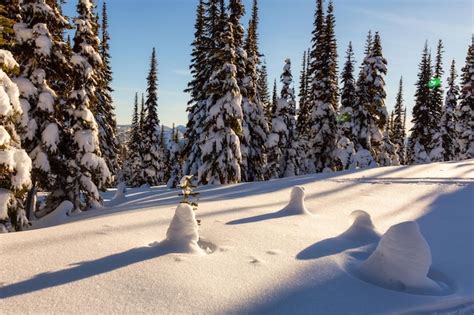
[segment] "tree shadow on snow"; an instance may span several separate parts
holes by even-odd
[[[281,210],[276,212],[264,214],[259,215],[240,219],[235,220],[227,222],[226,225],[237,225],[242,224],[253,223],[268,220],[297,215],[298,214],[290,214],[284,209]]]
[[[163,256],[172,252],[155,247],[139,247],[120,253],[108,256],[95,260],[77,263],[72,268],[39,274],[30,279],[0,287],[0,299],[26,294],[45,289],[58,286],[77,281],[115,270],[137,263]]]

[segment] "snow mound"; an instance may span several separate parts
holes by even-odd
[[[289,215],[293,215],[306,214],[311,215],[311,213],[306,207],[304,202],[305,192],[304,187],[300,186],[294,186],[291,191],[290,200],[288,204],[280,211],[282,214]]]
[[[167,231],[166,238],[165,240],[158,244],[159,247],[168,251],[172,252],[185,253],[202,254],[205,252],[199,247],[198,240],[199,242],[198,226],[193,208],[188,204],[182,203],[177,208],[173,218]]]
[[[362,210],[354,210],[350,215],[350,219],[352,220],[352,224],[340,237],[347,239],[354,240],[363,241],[367,243],[379,241],[380,237],[379,233],[377,232],[369,214]]]
[[[75,206],[71,202],[66,200],[59,204],[59,206],[49,214],[43,218],[37,221],[33,221],[32,225],[34,229],[58,225],[63,223],[67,221],[70,214]]]
[[[427,277],[432,263],[432,258],[430,248],[420,231],[417,223],[413,221],[408,221],[392,226],[383,236],[374,252],[358,267],[358,273],[364,280],[383,287],[395,290],[417,293],[431,293],[441,291],[441,287],[434,281]]]

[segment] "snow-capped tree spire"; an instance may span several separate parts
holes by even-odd
[[[126,176],[128,185],[134,187],[138,187],[144,184],[145,182],[142,175],[142,166],[143,162],[141,154],[142,152],[142,135],[140,122],[140,118],[138,110],[138,93],[135,94],[132,122],[130,130],[130,136],[127,143],[128,152],[126,162]]]
[[[474,35],[473,33],[471,44],[468,49],[465,65],[462,69],[461,80],[461,89],[460,102],[457,113],[457,127],[458,135],[459,155],[459,159],[469,159],[474,157],[474,77]]]
[[[392,142],[396,145],[397,153],[399,157],[401,164],[405,164],[405,141],[406,135],[404,119],[404,112],[405,110],[403,104],[404,101],[403,96],[403,79],[401,76],[399,83],[399,87],[397,95],[396,100],[394,111],[394,116],[392,128]]]
[[[75,211],[85,210],[93,206],[98,206],[103,202],[98,190],[103,187],[110,179],[110,173],[101,153],[98,138],[98,126],[93,113],[97,108],[97,101],[96,92],[99,75],[98,71],[103,65],[99,50],[98,28],[97,19],[94,13],[94,3],[89,0],[80,0],[77,5],[78,16],[75,20],[76,28],[74,39],[73,55],[71,59],[73,66],[73,90],[69,98],[68,107],[69,123],[71,127],[67,147],[66,157],[68,162],[66,189],[69,200],[73,202]]]
[[[295,136],[296,124],[295,118],[296,104],[295,97],[291,86],[292,82],[291,61],[286,59],[281,77],[282,87],[281,96],[278,100],[277,107],[272,120],[272,131],[268,138],[267,146],[269,150],[268,165],[268,170],[271,178],[278,178],[298,175],[300,170],[300,160],[298,154],[298,143]]]
[[[310,74],[312,78],[311,102],[311,128],[309,140],[309,146],[310,150],[307,166],[310,172],[319,172],[335,168],[337,123],[336,120],[336,112],[338,100],[337,55],[335,32],[335,22],[333,2],[329,1],[326,18],[323,22],[324,16],[322,10],[322,1],[318,0],[315,27],[313,34],[313,49],[311,53],[312,62],[310,68]]]
[[[191,54],[192,58],[190,69],[193,78],[184,92],[190,93],[190,98],[187,109],[188,115],[188,120],[184,136],[186,143],[183,149],[183,157],[184,161],[183,172],[188,175],[197,176],[198,170],[201,164],[201,153],[199,143],[199,139],[206,114],[206,95],[204,89],[204,85],[208,77],[209,69],[206,62],[208,58],[208,52],[211,41],[207,34],[211,34],[212,29],[212,25],[209,21],[209,17],[205,17],[206,7],[203,0],[200,0],[197,7],[195,27],[194,40],[192,44],[193,50]],[[209,11],[212,8],[208,6]],[[210,17],[210,12],[207,13]]]
[[[432,138],[432,134],[428,127],[431,120],[430,115],[430,93],[429,82],[432,76],[432,71],[427,42],[425,43],[419,68],[418,80],[416,85],[415,102],[413,109],[413,125],[407,148],[407,163],[411,164],[426,163],[430,163],[429,152],[429,148]]]
[[[212,67],[212,73],[204,87],[207,94],[206,110],[207,114],[204,122],[203,131],[200,137],[200,147],[202,154],[202,164],[199,169],[198,181],[202,184],[226,184],[239,182],[241,178],[241,158],[239,134],[242,130],[242,120],[243,116],[241,107],[242,97],[237,80],[237,73],[235,56],[236,52],[233,35],[233,25],[228,22],[219,37],[217,36],[218,41],[216,47],[212,49],[208,62]]]
[[[99,142],[101,151],[110,171],[113,176],[117,174],[119,167],[119,145],[117,142],[117,125],[114,106],[112,99],[112,95],[113,90],[111,86],[112,78],[112,73],[110,61],[110,36],[108,30],[108,25],[107,4],[104,0],[102,8],[101,43],[100,41],[99,51],[103,62],[103,66],[100,72],[100,76],[99,85],[97,89],[97,94],[98,104],[95,113],[96,120],[99,128]]]
[[[147,79],[147,90],[145,103],[146,115],[144,123],[142,127],[143,147],[142,146],[143,170],[144,181],[151,186],[154,186],[166,183],[165,175],[166,169],[166,158],[160,148],[160,133],[159,120],[157,111],[158,103],[158,98],[157,89],[158,91],[157,62],[156,51],[153,47],[150,63],[150,67]]]

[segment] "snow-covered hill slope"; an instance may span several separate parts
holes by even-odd
[[[208,251],[207,255],[174,254],[149,245],[164,240],[179,199],[177,191],[158,188],[128,190],[125,196],[111,201],[114,191],[104,194],[108,207],[71,217],[57,214],[57,220],[67,220],[66,224],[19,233],[0,235],[0,313],[108,313],[200,314],[223,313],[399,314],[404,313],[472,314],[474,310],[474,160],[464,162],[382,168],[359,171],[312,175],[265,182],[202,188],[197,216],[202,222],[200,227],[201,243]],[[297,185],[305,188],[292,196],[306,194],[305,207],[310,213],[293,208],[303,206],[297,202],[286,208],[292,188]],[[418,222],[396,226],[385,236],[385,232],[394,225],[411,220]],[[36,222],[37,228],[55,221]],[[403,271],[405,264],[416,268]]]

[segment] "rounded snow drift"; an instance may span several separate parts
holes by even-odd
[[[289,203],[280,211],[283,213],[290,215],[308,214],[311,215],[311,211],[310,213],[306,208],[304,203],[305,193],[304,187],[300,186],[294,186],[291,191]]]
[[[447,278],[440,273],[431,269],[432,259],[430,248],[420,231],[418,224],[413,221],[401,223],[393,226],[385,233],[373,252],[366,260],[354,265],[353,270],[353,274],[360,279],[384,288],[408,293],[424,295],[444,295],[452,293],[453,287]],[[353,259],[357,259],[366,258],[359,252],[355,251],[351,253]],[[362,221],[365,216],[360,216]]]
[[[373,242],[377,242],[380,238],[379,232],[377,232],[369,214],[362,210],[355,210],[350,214],[350,218],[352,225],[340,236],[343,238],[362,242],[366,244],[369,244]]]
[[[158,244],[160,248],[170,252],[182,253],[203,254],[205,253],[198,244],[199,239],[198,226],[193,208],[189,204],[181,203],[176,209],[174,216],[167,231],[166,239]]]

